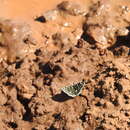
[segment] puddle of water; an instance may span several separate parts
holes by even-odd
[[[30,18],[36,15],[41,14],[41,13],[54,8],[57,7],[55,6],[64,0],[0,0],[0,16],[3,17],[10,18],[25,19]],[[89,0],[70,0],[72,1],[76,1],[87,5],[88,1]]]

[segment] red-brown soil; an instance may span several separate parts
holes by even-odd
[[[0,0],[0,130],[130,130],[130,1],[126,0],[117,0],[113,1],[99,0],[70,0],[66,1],[60,0],[53,0],[49,1],[39,0]],[[83,80],[87,81],[80,96],[72,98],[61,92],[61,88]]]

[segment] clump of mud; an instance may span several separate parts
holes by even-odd
[[[117,5],[118,4],[111,1],[107,2],[103,0],[97,2],[95,1],[91,3],[87,10],[81,10],[81,5],[74,2],[65,1],[58,3],[56,8],[45,14],[37,20],[32,18],[35,24],[46,27],[54,22],[56,27],[51,28],[50,34],[43,30],[38,34],[42,36],[42,42],[33,44],[33,51],[31,45],[36,37],[31,38],[31,27],[24,23],[13,21],[15,20],[0,20],[0,49],[2,50],[0,56],[1,57],[0,68],[0,129],[5,130],[18,130],[22,129],[29,130],[119,130],[130,129],[130,50],[130,41],[128,9],[122,7],[123,1]],[[68,96],[60,90],[62,88],[81,81],[85,80],[86,83],[81,94],[73,98]],[[77,20],[82,19],[81,24],[83,26],[74,26],[72,22],[70,27],[66,26],[62,28],[59,23],[57,15],[61,15],[65,14],[65,19]],[[43,22],[38,23],[39,20]],[[128,5],[130,8],[130,3]]]
[[[2,54],[1,55],[1,60],[6,59],[10,62],[12,62],[16,60],[16,58],[22,58],[26,55],[28,54],[31,49],[31,47],[29,50],[29,45],[28,45],[31,34],[31,30],[28,24],[17,21],[10,20],[6,19],[1,19],[0,22],[0,41]]]

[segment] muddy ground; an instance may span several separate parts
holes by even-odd
[[[0,0],[0,82],[0,130],[130,130],[130,0],[117,0],[113,1],[99,0],[70,0],[66,1],[60,0],[53,0],[49,2],[32,0]],[[87,81],[81,94],[73,98],[68,96],[60,90],[61,88],[81,81],[83,80]]]

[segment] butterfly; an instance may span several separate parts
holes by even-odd
[[[82,90],[85,85],[86,84],[84,80],[82,81],[77,83],[69,86],[67,86],[61,89],[64,93],[71,97],[73,97],[77,96],[81,94]]]

